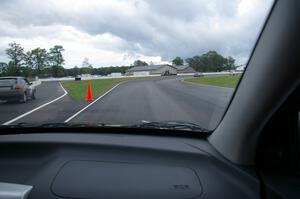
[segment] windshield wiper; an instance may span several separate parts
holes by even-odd
[[[142,123],[134,125],[129,126],[129,127],[140,128],[145,128],[164,129],[173,130],[190,131],[197,131],[205,133],[209,133],[210,131],[196,124],[188,122],[172,121],[161,122],[147,121],[142,121]]]

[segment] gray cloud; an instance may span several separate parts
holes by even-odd
[[[79,31],[92,37],[105,34],[109,34],[120,42],[119,43],[110,45],[109,43],[98,45],[97,41],[94,41],[94,47],[100,49],[106,49],[117,52],[123,52],[128,56],[136,57],[141,54],[145,56],[161,56],[163,60],[169,61],[176,56],[188,57],[203,53],[209,50],[216,50],[226,55],[230,55],[238,59],[243,60],[248,56],[271,4],[271,0],[263,2],[261,1],[256,1],[255,8],[244,14],[239,13],[240,0],[225,1],[219,0],[192,0],[188,1],[178,0],[144,0],[94,1],[62,0],[58,1],[46,0],[42,1],[36,0],[2,0],[0,10],[0,37],[19,38],[25,38],[29,39],[38,37],[55,38],[56,36],[57,27],[65,26],[69,26]]]

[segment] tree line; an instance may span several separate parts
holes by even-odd
[[[8,44],[9,47],[4,51],[9,59],[9,63],[0,63],[0,76],[21,76],[32,77],[36,76],[43,77],[56,77],[73,76],[85,74],[100,75],[104,76],[113,73],[125,73],[130,68],[136,66],[142,66],[153,65],[153,62],[148,63],[141,60],[137,60],[130,66],[115,66],[95,68],[89,62],[88,58],[85,58],[82,63],[81,67],[75,66],[72,68],[64,68],[65,61],[63,55],[64,48],[60,45],[56,45],[48,50],[41,48],[36,48],[25,52],[24,48],[19,44],[14,42]],[[215,72],[227,70],[232,70],[236,68],[235,61],[232,57],[224,57],[215,51],[209,51],[201,55],[197,55],[193,57],[184,60],[180,57],[176,57],[172,60],[172,64],[177,66],[186,64],[200,72]]]
[[[225,57],[215,51],[208,51],[208,52],[201,55],[197,55],[193,57],[189,58],[187,58],[184,60],[180,57],[179,56],[175,57],[172,61],[172,65],[176,66],[180,66],[186,64],[195,69],[196,71],[201,72],[216,72],[236,69],[235,60],[231,56],[227,57]],[[144,66],[153,65],[140,60],[136,60],[133,64],[133,66]]]
[[[97,68],[89,67],[81,67],[75,66],[75,67],[68,69],[64,69],[65,71],[65,76],[73,76],[85,74],[97,75],[106,76],[112,73],[120,73],[124,74],[131,66],[114,66]]]
[[[48,50],[42,48],[36,48],[32,50],[25,52],[23,47],[19,44],[14,42],[12,43],[8,43],[9,47],[5,50],[6,54],[10,61],[6,64],[7,63],[0,63],[0,71],[2,76],[28,76],[26,77],[35,76],[55,76],[53,77],[63,76],[64,67],[63,69],[64,59],[62,53],[64,49],[61,45],[56,45]]]
[[[236,69],[235,60],[231,56],[227,57],[224,57],[220,54],[215,51],[208,51],[208,52],[198,56],[199,55],[189,58],[185,59],[185,62],[191,67],[200,72],[216,72]],[[176,57],[176,58],[172,60],[172,64],[175,65],[182,65],[184,64],[184,60],[180,57]]]
[[[114,72],[126,73],[124,72],[132,66],[109,67],[95,68],[89,63],[88,58],[84,59],[81,67],[76,66],[72,68],[68,69],[63,67],[65,63],[63,55],[64,48],[60,45],[56,45],[48,50],[41,48],[36,48],[25,52],[24,48],[19,44],[14,42],[8,44],[9,47],[4,51],[9,59],[9,63],[0,62],[0,76],[21,76],[32,77],[36,76],[43,77],[58,77],[73,76],[85,74],[100,75],[104,76]]]

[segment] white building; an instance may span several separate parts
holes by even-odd
[[[235,70],[237,72],[243,72],[245,69],[246,65],[240,65],[242,66],[238,66]]]
[[[122,75],[122,73],[119,73],[115,72],[117,73],[112,73],[108,76],[115,77],[121,77]]]
[[[177,69],[173,66],[166,64],[162,65],[157,65],[143,66],[139,66],[133,67],[129,69],[126,71],[126,75],[130,75],[139,76],[144,75],[142,76],[153,75],[176,75],[177,73]]]

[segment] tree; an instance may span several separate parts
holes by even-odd
[[[49,56],[49,62],[51,66],[58,66],[62,67],[64,63],[64,59],[62,53],[64,50],[63,46],[57,45],[56,45],[52,48],[50,48],[48,56]]]
[[[215,51],[210,51],[206,53],[199,56],[195,56],[192,58],[187,58],[186,61],[189,65],[197,71],[204,72],[216,72],[226,70],[228,70],[228,68],[234,68],[234,64],[235,60],[231,57],[226,58],[219,54]]]
[[[235,60],[236,59],[233,59],[230,55],[227,59],[227,62],[225,64],[225,70],[232,70],[236,69]]]
[[[136,60],[135,62],[134,60],[133,66],[147,66],[149,65],[145,62],[140,60]]]
[[[17,42],[12,42],[14,43],[9,43],[9,48],[5,49],[7,50],[5,51],[8,57],[11,61],[10,60],[9,65],[10,71],[14,71],[16,73],[12,75],[19,75],[20,73],[20,67],[22,66],[24,59],[24,51],[23,47],[20,46],[22,45],[15,43]]]
[[[80,74],[91,74],[93,69],[89,67],[84,67],[80,68]]]
[[[13,61],[9,61],[8,64],[7,68],[5,72],[5,75],[10,76],[12,76],[21,75],[21,71],[20,67],[18,68],[19,67],[15,67],[15,63]]]
[[[73,76],[79,75],[80,73],[80,71],[78,67],[76,65],[73,70]]]
[[[24,61],[26,66],[30,68],[34,68],[34,64],[33,60],[32,53],[31,51],[27,51],[25,55],[24,56]]]
[[[31,57],[31,62],[33,66],[34,69],[36,69],[38,74],[40,73],[43,68],[47,66],[48,58],[48,54],[46,50],[41,48],[37,48],[33,50],[32,50],[30,54],[31,54],[30,59]]]
[[[8,67],[6,63],[2,62],[0,62],[0,76],[4,76],[6,73],[7,67]]]
[[[82,67],[84,68],[88,67],[86,68],[93,68],[91,64],[89,63],[89,59],[86,57],[85,57],[82,63]]]
[[[64,50],[64,48],[63,47],[59,45],[56,45],[52,48],[50,48],[48,56],[50,66],[51,66],[52,70],[52,74],[55,78],[56,77],[64,75],[62,72],[63,68],[64,60],[62,53]]]
[[[183,65],[184,61],[181,57],[176,57],[176,58],[172,60],[172,64],[176,66],[178,66]]]

